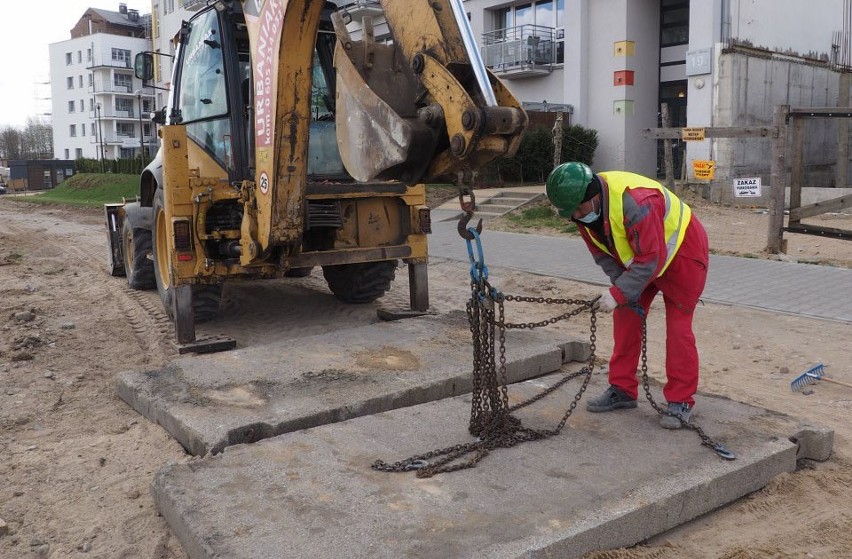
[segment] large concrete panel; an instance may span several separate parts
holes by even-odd
[[[696,419],[707,433],[738,453],[737,461],[724,461],[703,445],[692,431],[664,431],[646,401],[636,409],[593,415],[578,407],[560,436],[492,452],[476,468],[419,480],[413,473],[382,473],[369,467],[375,459],[390,461],[472,440],[467,431],[470,409],[469,396],[448,399],[283,435],[254,444],[230,447],[221,454],[184,464],[167,466],[155,477],[153,492],[157,505],[192,559],[275,557],[279,559],[315,557],[380,558],[574,558],[592,550],[632,545],[721,506],[764,486],[774,475],[795,470],[797,454],[825,460],[831,451],[832,433],[804,426],[794,419],[729,400],[698,395]],[[581,383],[577,378],[554,394],[519,413],[525,426],[553,428],[568,408]],[[558,377],[553,375],[509,388],[514,401],[531,397]],[[597,394],[606,381],[596,375],[592,392]]]
[[[162,426],[192,454],[201,455],[218,452],[230,445],[250,442],[292,431],[461,394],[471,391],[472,350],[470,329],[465,313],[458,312],[369,325],[221,353],[178,358],[160,370],[125,372],[117,376],[117,391],[120,397],[148,419]],[[548,332],[509,330],[507,334],[507,378],[512,382],[559,370],[565,360],[588,359],[589,344],[566,340]]]

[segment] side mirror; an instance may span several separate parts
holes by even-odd
[[[153,79],[154,73],[154,59],[152,54],[148,52],[141,52],[136,54],[134,62],[135,77],[144,81],[149,81]]]

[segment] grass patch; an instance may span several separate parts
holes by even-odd
[[[511,223],[520,227],[527,228],[547,228],[556,230],[561,233],[573,233],[577,232],[577,226],[571,221],[561,217],[557,214],[549,204],[526,208],[507,216],[507,220]]]
[[[131,198],[137,196],[139,191],[139,176],[126,174],[100,174],[80,173],[69,178],[53,189],[26,198],[27,202],[42,203],[56,203],[76,206],[99,207],[106,203],[114,203],[121,202],[122,198]]]

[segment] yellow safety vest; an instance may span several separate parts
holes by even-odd
[[[629,243],[624,221],[623,195],[628,188],[646,188],[660,191],[665,199],[666,209],[664,221],[664,231],[667,248],[666,261],[658,276],[666,270],[682,244],[687,227],[691,219],[691,208],[680,200],[677,196],[658,182],[635,173],[616,171],[597,173],[608,185],[607,201],[608,205],[608,217],[612,236],[618,257],[626,268],[630,266],[635,256]],[[608,247],[590,234],[591,241],[606,253],[613,256]]]

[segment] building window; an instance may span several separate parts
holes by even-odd
[[[77,61],[78,63],[82,63],[82,51],[77,51]]]
[[[135,133],[134,124],[130,123],[124,123],[120,122],[116,124],[117,135],[125,137],[134,137]]]
[[[660,27],[660,47],[665,47],[679,45],[688,44],[689,40],[689,0],[661,0]]]
[[[553,62],[564,63],[565,25],[565,0],[538,0],[533,2],[526,2],[511,6],[490,10],[493,30],[484,37],[486,44],[498,42],[521,41],[532,38],[539,40],[546,37],[536,45],[537,47],[553,52]]]
[[[79,100],[79,110],[81,113],[85,111],[85,104],[83,99]]]
[[[86,136],[86,126],[84,122],[82,125],[81,123],[81,136],[84,137]]]
[[[128,92],[128,93],[132,91],[132,77],[130,74],[116,73],[114,76],[114,85],[116,86],[116,90],[124,91]]]
[[[93,74],[89,74],[88,79],[88,85],[90,88],[93,87]]]
[[[72,137],[76,137],[76,125],[72,125],[74,124],[70,125],[69,126],[69,136]]]
[[[64,152],[64,159],[68,160],[70,158],[70,154],[69,149],[65,149]]]
[[[72,63],[72,54],[71,52],[67,52],[66,54],[65,52],[66,65],[71,65]]]
[[[117,113],[125,113],[116,116],[134,117],[134,100],[126,98],[116,98],[115,103],[115,109]]]
[[[67,89],[73,89],[74,87],[73,77],[68,77],[66,81],[67,85]]]
[[[78,84],[80,88],[83,88],[84,86],[83,77],[84,76],[80,75],[78,77]]]
[[[87,50],[87,61],[90,62],[92,61],[92,49],[90,48],[88,49]]]
[[[68,101],[68,113],[74,113],[75,111],[75,103],[72,99],[72,101]]]
[[[76,157],[77,159],[81,159],[83,156],[83,152],[82,148],[76,148]]]
[[[111,50],[112,56],[112,60],[119,63],[124,66],[130,67],[131,50],[112,48]]]

